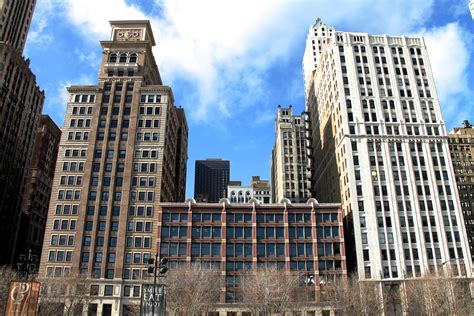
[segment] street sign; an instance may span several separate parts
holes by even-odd
[[[141,309],[140,316],[164,316],[166,308],[165,299],[165,284],[156,284],[154,292],[153,289],[153,284],[143,284],[142,286],[141,305]]]
[[[14,281],[10,283],[8,295],[7,307],[6,308],[5,315],[29,316],[36,315],[37,306],[40,289],[40,283],[36,282],[18,282]]]

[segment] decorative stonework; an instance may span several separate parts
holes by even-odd
[[[141,29],[121,29],[115,31],[115,39],[118,41],[138,41],[141,39],[143,30]]]

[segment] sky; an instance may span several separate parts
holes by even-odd
[[[278,105],[285,107],[292,105],[295,115],[304,111],[304,92],[302,62],[307,31],[317,17],[341,31],[364,32],[372,34],[405,35],[423,35],[427,46],[447,130],[461,125],[464,119],[474,120],[474,62],[471,57],[474,50],[474,23],[468,10],[468,0],[212,0],[38,0],[24,54],[29,58],[39,86],[45,90],[46,97],[43,112],[51,116],[58,125],[62,127],[67,101],[67,85],[96,84],[102,51],[99,41],[109,39],[110,29],[108,21],[126,19],[147,19],[151,21],[156,43],[154,53],[164,84],[172,87],[176,105],[185,108],[189,127],[188,168],[186,197],[193,197],[195,159],[220,158],[231,160],[230,178],[248,184],[252,175],[258,175],[265,179],[270,179],[270,158],[275,135],[274,122]]]

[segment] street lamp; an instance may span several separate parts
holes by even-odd
[[[19,257],[19,261],[17,264],[17,270],[23,275],[21,276],[26,276],[26,280],[28,281],[30,275],[31,275],[35,274],[37,270],[38,256],[35,254],[33,254],[31,249],[30,249],[27,254],[20,254]]]

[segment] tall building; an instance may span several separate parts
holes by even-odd
[[[209,158],[205,160],[196,160],[195,169],[195,178],[194,195],[196,200],[204,202],[214,203],[225,197],[225,193],[229,181],[230,173],[230,161],[217,158]]]
[[[177,149],[175,171],[175,182],[176,194],[175,201],[185,201],[186,179],[187,172],[188,148],[188,129],[185,112],[180,106],[176,111],[178,120],[177,143]]]
[[[277,117],[275,121],[275,141],[272,152],[271,171],[271,187],[272,201],[277,203],[286,198],[293,202],[297,203],[306,201],[311,195],[307,173],[307,149],[305,137],[305,115],[293,115],[291,104],[288,108],[278,107]]]
[[[0,21],[0,42],[10,45],[15,50],[22,54],[26,41],[34,10],[36,2],[36,0],[13,1],[7,0],[0,0],[0,10],[2,18]]]
[[[97,86],[72,86],[68,88],[69,96],[55,173],[39,273],[40,277],[61,277],[80,274],[92,279],[96,286],[93,291],[104,304],[116,301],[107,297],[114,286],[114,293],[123,293],[123,281],[132,278],[126,273],[144,268],[148,258],[157,251],[158,202],[174,202],[184,189],[176,185],[176,166],[186,160],[187,128],[183,113],[175,107],[171,88],[163,84],[152,51],[155,42],[149,21],[111,21],[111,38],[101,42],[103,51]],[[184,181],[179,180],[179,185],[184,186]]]
[[[319,204],[310,200],[304,203],[266,204],[234,204],[227,201],[223,203],[195,203],[191,200],[186,203],[162,203],[159,208],[160,219],[158,229],[159,236],[158,247],[160,256],[169,259],[168,266],[172,269],[177,266],[199,265],[220,270],[222,288],[220,303],[232,303],[241,301],[239,273],[243,270],[265,267],[282,269],[302,276],[313,275],[315,279],[313,284],[316,297],[320,294],[320,285],[332,282],[336,276],[347,274],[342,217],[342,213],[339,204]],[[130,298],[139,294],[140,281],[129,280],[126,284]],[[230,312],[235,306],[224,305]]]
[[[348,248],[348,258],[352,257],[360,278],[392,282],[402,278],[421,275],[427,272],[450,268],[458,275],[471,276],[471,257],[448,145],[448,138],[442,116],[426,47],[422,37],[375,35],[335,31],[322,49],[311,78],[306,100],[306,111],[309,117],[308,128],[312,149],[311,170],[313,196],[321,202],[341,202],[347,225],[349,237],[353,237],[353,246]],[[310,44],[305,50],[313,51]]]
[[[35,4],[35,1],[24,0],[26,1],[0,1],[0,139],[0,240],[3,240],[0,244],[0,264],[11,264],[15,261],[14,254],[17,241],[20,222],[22,196],[25,189],[26,178],[31,161],[34,147],[36,129],[38,125],[44,100],[44,93],[36,84],[36,78],[29,67],[29,60],[25,60],[22,55]]]
[[[304,53],[302,65],[303,71],[303,75],[306,93],[308,92],[307,89],[309,87],[312,75],[317,66],[317,62],[322,52],[324,46],[331,37],[335,31],[334,27],[330,26],[325,23],[319,18],[317,18],[313,26],[309,29],[306,40],[306,48]]]
[[[454,170],[456,177],[456,181],[464,219],[464,223],[466,227],[466,231],[471,253],[471,257],[474,262],[474,130],[471,124],[466,120],[463,128],[455,128],[448,134],[449,147]]]
[[[40,123],[37,130],[34,152],[27,179],[22,205],[21,221],[19,231],[19,236],[16,248],[16,257],[20,254],[27,253],[30,249],[33,254],[40,255],[43,246],[44,232],[51,194],[52,187],[61,132],[59,128],[48,115],[42,115]]]
[[[470,0],[469,5],[469,9],[472,17],[474,20],[474,0]]]
[[[249,203],[253,199],[257,200],[258,203],[262,203],[267,204],[271,203],[271,189],[270,184],[268,180],[261,180],[259,176],[252,176],[251,184],[248,186],[242,186],[241,181],[229,181],[226,192],[227,192],[226,196],[230,201],[232,203]]]

